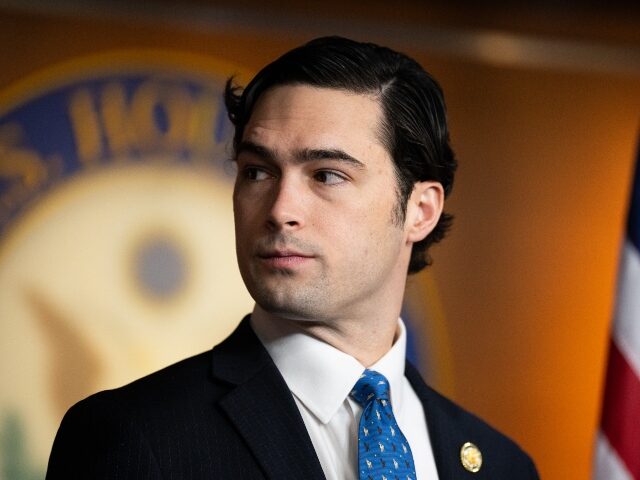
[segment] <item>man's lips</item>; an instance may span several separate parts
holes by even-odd
[[[264,251],[259,253],[258,256],[264,264],[274,267],[293,267],[304,263],[315,257],[312,255],[292,250],[272,250],[270,251]]]

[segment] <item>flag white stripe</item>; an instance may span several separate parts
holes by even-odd
[[[640,378],[640,254],[633,244],[628,240],[624,244],[618,282],[618,288],[617,303],[613,328],[612,336],[619,349],[638,378]]]
[[[606,437],[599,431],[596,443],[596,447],[594,471],[594,478],[598,480],[633,480],[633,478],[609,443]]]

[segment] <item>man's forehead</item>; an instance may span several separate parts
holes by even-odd
[[[274,87],[264,92],[257,101],[250,118],[243,132],[242,141],[249,141],[261,145],[275,143],[275,145],[264,145],[273,148],[286,146],[290,142],[297,150],[306,149],[343,149],[354,148],[358,150],[375,146],[384,148],[386,143],[382,141],[382,109],[378,98],[371,94],[350,92],[346,90],[295,84]]]

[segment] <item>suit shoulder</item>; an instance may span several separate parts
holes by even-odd
[[[489,424],[484,420],[451,400],[430,387],[426,387],[432,391],[433,401],[439,403],[442,410],[446,411],[449,418],[454,420],[457,427],[464,431],[472,433],[474,438],[481,439],[485,441],[489,441],[494,445],[506,450],[513,454],[526,454],[522,448],[512,439]]]
[[[455,458],[449,459],[451,463],[460,465],[459,453],[463,444],[469,442],[475,444],[483,455],[483,465],[482,469],[484,474],[491,474],[491,478],[508,478],[539,479],[534,463],[530,457],[515,441],[496,429],[480,418],[425,384],[417,372],[413,367],[409,367],[406,373],[416,392],[423,402],[427,419],[430,436],[437,442],[442,442],[445,451],[450,452]]]
[[[199,395],[205,385],[211,385],[210,377],[211,351],[207,351],[175,363],[120,387],[95,393],[75,404],[69,411],[69,415],[88,414],[93,411],[108,412],[116,412],[121,407],[130,412],[135,411],[136,407],[147,409],[159,404],[168,405],[176,401],[182,401],[194,394],[195,389]]]

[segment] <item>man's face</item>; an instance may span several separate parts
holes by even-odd
[[[378,132],[382,111],[377,98],[339,90],[295,85],[276,87],[262,94],[245,129],[236,156],[238,171],[234,193],[234,207],[237,255],[241,274],[248,289],[258,305],[267,312],[292,319],[321,321],[375,314],[385,303],[402,297],[411,247],[404,228],[394,223],[394,209],[397,199],[396,181],[392,159],[380,140]]]

